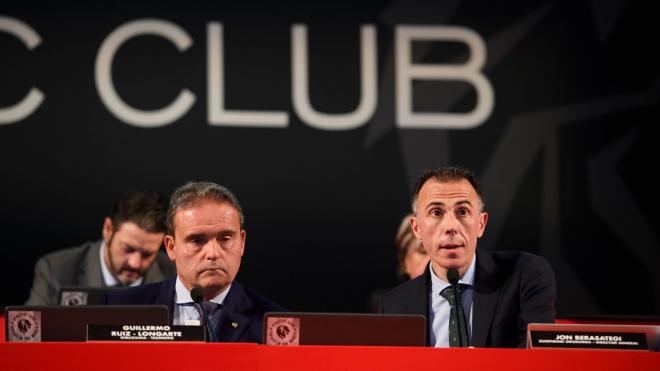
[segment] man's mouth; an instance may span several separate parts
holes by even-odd
[[[201,271],[200,274],[206,274],[204,273],[211,274],[217,274],[225,271],[223,268],[219,267],[213,267],[211,268],[206,268]]]
[[[441,249],[454,249],[459,248],[463,246],[463,244],[457,243],[447,243],[440,246]]]
[[[121,272],[121,273],[126,276],[135,277],[133,276],[138,276],[140,275],[140,271],[136,270],[130,270],[126,269]]]

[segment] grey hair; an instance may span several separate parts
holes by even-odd
[[[238,211],[239,215],[241,229],[244,225],[244,215],[237,197],[227,188],[212,182],[202,182],[190,181],[175,190],[171,196],[169,206],[167,211],[166,224],[168,234],[173,235],[174,231],[174,219],[175,215],[178,210],[196,205],[203,201],[208,200],[215,201],[219,203],[228,203]]]

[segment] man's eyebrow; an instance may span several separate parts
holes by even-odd
[[[433,201],[426,205],[425,209],[427,209],[433,206],[445,206],[445,203],[440,201]]]
[[[138,245],[126,244],[125,247],[126,249],[131,251],[131,253],[134,252],[138,252],[142,254],[147,253],[152,253],[143,246]]]
[[[205,238],[205,235],[201,233],[192,233],[187,235],[186,236],[185,234],[184,239],[189,240],[201,238]]]
[[[209,234],[202,232],[194,232],[188,235],[184,235],[184,239],[189,240],[197,238],[204,239],[208,238],[212,238],[212,236],[222,236],[233,235],[240,232],[238,231],[241,231],[233,228],[226,228],[219,231]]]
[[[443,202],[439,201],[433,201],[426,205],[425,209],[427,209],[434,206],[445,206],[447,205]],[[473,206],[470,200],[463,200],[456,202],[455,205],[461,205],[466,204],[470,206]]]

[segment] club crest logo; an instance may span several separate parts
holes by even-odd
[[[8,333],[8,341],[31,342],[41,342],[41,312],[35,311],[11,311],[8,315],[9,330]]]
[[[86,305],[88,300],[88,296],[86,292],[76,291],[67,291],[62,293],[60,305],[67,306]]]
[[[267,320],[267,345],[299,345],[300,325],[300,318],[289,318],[269,317]]]

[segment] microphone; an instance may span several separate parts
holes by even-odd
[[[203,303],[204,298],[203,296],[203,292],[202,288],[198,287],[194,287],[190,293],[192,300],[200,306],[202,311],[208,332],[212,342],[216,342],[218,341],[216,337],[215,332],[211,325],[210,317]]]
[[[449,283],[454,286],[455,285],[458,283],[459,277],[459,273],[457,269],[455,268],[451,268],[447,270],[447,278]]]

